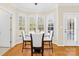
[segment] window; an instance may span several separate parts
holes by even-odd
[[[41,16],[37,15],[39,16],[35,15],[37,16],[28,16],[24,19],[26,20],[22,20],[25,18],[21,17],[20,18],[19,22],[20,28],[20,30],[26,29],[26,32],[27,34],[33,32],[44,32],[49,33],[51,29],[52,31],[54,27],[54,17],[52,15],[51,17],[45,16]],[[46,18],[47,17],[49,18]],[[25,26],[25,24],[26,24],[26,25]]]
[[[54,29],[54,26],[53,21],[54,23],[53,18],[49,18],[48,23],[48,33],[50,33],[50,31]]]
[[[43,17],[39,17],[38,15],[38,31],[44,31],[44,18]]]
[[[20,16],[19,17],[19,30],[25,30],[25,21],[24,17]]]
[[[30,33],[31,31],[35,32],[36,30],[36,23],[35,18],[31,16],[30,18],[29,16],[29,29]]]

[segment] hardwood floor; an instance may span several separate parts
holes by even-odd
[[[44,49],[44,56],[78,56],[79,54],[79,47],[75,46],[58,46],[54,44],[52,45],[53,47],[53,54],[51,49]],[[19,44],[17,45],[16,46],[12,48],[4,54],[2,55],[5,56],[31,56],[31,52],[30,45],[27,45],[26,48],[28,49],[24,49],[22,53],[22,44]],[[41,54],[37,54],[39,53],[35,54],[33,55],[35,56],[41,56]],[[46,45],[45,44],[45,48],[48,48],[50,46]]]

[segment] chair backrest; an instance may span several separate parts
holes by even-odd
[[[50,31],[50,39],[52,40],[54,35],[54,31]]]
[[[22,33],[22,39],[25,40],[25,31],[20,32]]]
[[[34,33],[36,34],[31,34],[31,41],[32,43],[31,42],[32,47],[42,47],[43,45],[44,34],[38,34]]]

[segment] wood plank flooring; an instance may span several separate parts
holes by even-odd
[[[79,47],[77,46],[58,46],[54,44],[52,45],[53,47],[53,54],[51,49],[44,49],[44,56],[78,56],[79,54]],[[24,49],[22,53],[22,44],[19,44],[17,45],[16,46],[12,48],[4,54],[2,55],[5,56],[31,56],[31,52],[30,45],[27,45],[26,48],[28,49]],[[35,52],[34,56],[41,56],[41,54],[36,53],[38,54],[36,54]],[[49,46],[47,45],[45,45],[45,48],[49,48]]]

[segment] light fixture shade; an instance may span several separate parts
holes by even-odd
[[[37,5],[37,3],[34,4]]]

